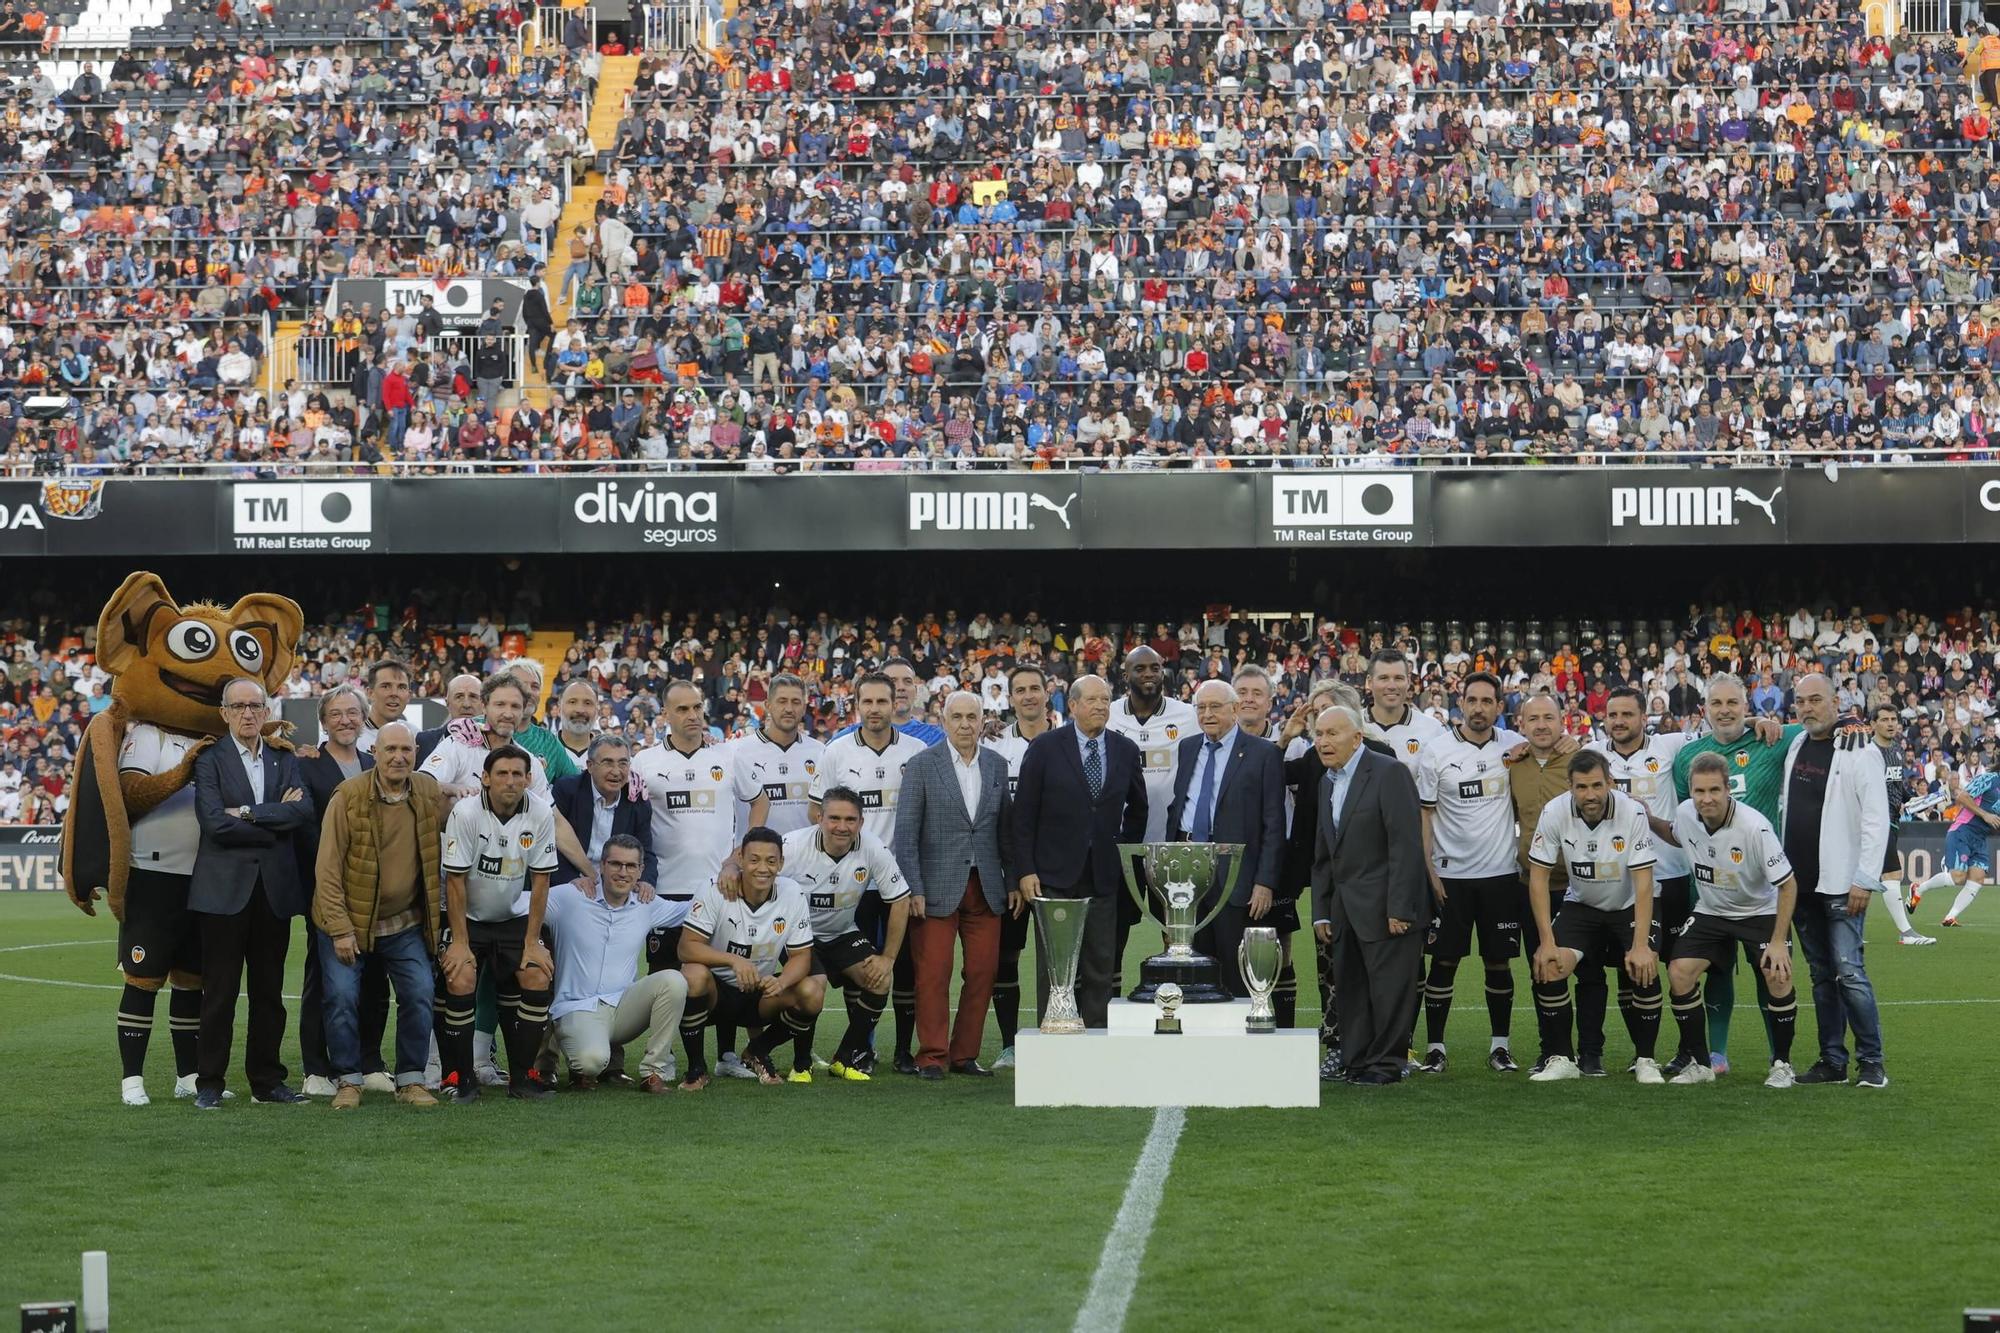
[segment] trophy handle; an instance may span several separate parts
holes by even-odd
[[[1211,844],[1221,849],[1230,867],[1225,885],[1216,897],[1215,904],[1197,921],[1196,931],[1204,929],[1216,919],[1223,907],[1229,903],[1239,880],[1243,861],[1244,846],[1240,844]]]
[[[1118,848],[1126,885],[1131,896],[1144,918],[1163,931],[1166,927],[1152,910],[1149,889],[1141,884],[1137,864],[1139,860],[1149,854],[1152,845],[1144,843],[1130,844],[1120,843]]]

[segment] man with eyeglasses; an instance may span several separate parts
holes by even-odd
[[[270,706],[262,684],[241,676],[225,683],[220,710],[229,735],[197,756],[193,776],[196,816],[202,832],[187,903],[199,920],[205,964],[197,1063],[196,1110],[220,1110],[233,1038],[237,998],[247,969],[249,998],[246,1068],[254,1101],[292,1105],[307,1100],[288,1086],[280,1049],[286,1020],[282,988],[291,917],[305,914],[309,902],[300,880],[293,837],[313,825],[313,809],[293,754],[265,744],[262,732]]]

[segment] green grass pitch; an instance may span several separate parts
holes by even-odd
[[[0,1303],[77,1295],[80,1251],[109,1250],[114,1329],[597,1329],[722,1326],[834,1329],[1063,1329],[1074,1323],[1152,1119],[1151,1111],[1015,1110],[1008,1076],[929,1087],[904,1078],[767,1089],[727,1080],[701,1095],[651,1099],[623,1092],[416,1112],[375,1097],[357,1114],[236,1104],[209,1117],[173,1100],[163,1005],[149,1071],[150,1109],[118,1105],[111,922],[86,919],[54,894],[0,897]],[[2000,1167],[1995,1160],[1999,905],[1929,949],[1897,948],[1885,919],[1870,925],[1893,1087],[1762,1089],[1762,1025],[1741,1010],[1732,1054],[1739,1070],[1711,1088],[1638,1088],[1628,1078],[1539,1086],[1484,1070],[1485,1017],[1474,970],[1451,1024],[1454,1067],[1443,1079],[1392,1089],[1326,1088],[1318,1111],[1190,1111],[1139,1276],[1127,1328],[1948,1329],[1966,1306],[2000,1304]],[[1515,1008],[1517,1054],[1535,1051],[1524,971]],[[1614,1008],[1608,1058],[1621,1070],[1630,1053]],[[1799,1066],[1810,1062],[1815,1024],[1802,1004]]]

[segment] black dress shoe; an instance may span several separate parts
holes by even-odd
[[[975,1059],[970,1059],[952,1064],[951,1069],[952,1073],[978,1077],[994,1077],[993,1071],[983,1066]]]
[[[1377,1070],[1365,1070],[1356,1072],[1352,1071],[1345,1077],[1348,1083],[1358,1086],[1384,1086],[1394,1084],[1400,1080],[1385,1071]]]
[[[262,1092],[254,1093],[252,1099],[255,1103],[289,1105],[306,1104],[310,1099],[286,1085],[279,1084]]]
[[[599,1077],[598,1083],[603,1087],[634,1088],[638,1086],[637,1081],[624,1071],[608,1071]]]
[[[920,1071],[913,1056],[906,1052],[898,1052],[895,1056],[893,1062],[893,1069],[897,1074],[914,1075]]]
[[[923,1081],[943,1081],[946,1073],[942,1067],[933,1065],[925,1065],[915,1071],[917,1077]]]
[[[194,1102],[194,1109],[201,1111],[222,1109],[223,1101],[221,1089],[204,1089],[198,1090]]]

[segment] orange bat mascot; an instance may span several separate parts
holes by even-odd
[[[96,637],[96,662],[113,677],[111,705],[89,723],[72,775],[60,864],[66,891],[87,915],[102,896],[119,924],[119,963],[126,977],[116,1017],[125,1105],[148,1104],[142,1073],[158,990],[171,983],[170,1020],[177,1074],[176,1096],[192,1096],[201,994],[199,933],[186,904],[199,835],[191,779],[195,757],[226,731],[219,708],[224,684],[234,677],[252,677],[272,693],[288,676],[304,626],[299,605],[277,594],[253,593],[226,609],[203,601],[179,606],[156,575],[139,571],[127,578],[101,613]]]

